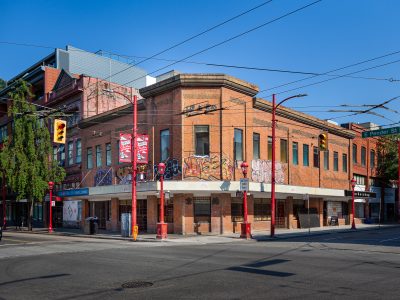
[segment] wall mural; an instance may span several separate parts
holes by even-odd
[[[222,162],[220,162],[220,156],[217,154],[212,154],[210,157],[206,156],[198,156],[194,155],[184,158],[183,169],[183,177],[186,179],[216,180],[220,180],[220,167],[222,164],[222,176],[223,180],[231,180],[234,168],[233,164],[228,156],[224,154],[222,156]]]
[[[252,160],[251,167],[252,172],[251,173],[251,180],[255,182],[271,183],[271,174],[272,162],[269,160]],[[287,164],[283,164],[279,162],[275,162],[276,177],[275,179],[277,184],[283,184],[285,180],[285,176],[287,168]]]
[[[164,162],[165,166],[165,170],[164,177],[165,180],[170,180],[174,179],[174,177],[178,176],[182,173],[182,169],[180,165],[179,167],[179,162],[177,159],[173,158],[174,159],[168,159]],[[160,176],[158,174],[158,164],[153,166],[154,170],[155,178],[155,180],[159,180],[160,178]]]
[[[107,169],[101,169],[97,170],[97,171],[94,178],[94,186],[100,186],[111,185],[112,183],[112,176],[113,172],[111,168]]]

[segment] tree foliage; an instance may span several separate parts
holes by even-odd
[[[0,90],[3,89],[6,85],[6,81],[1,78],[0,79]]]
[[[381,139],[378,145],[378,165],[377,171],[380,178],[387,183],[391,180],[398,180],[398,163],[399,163],[397,142],[400,138],[400,135],[391,135],[384,138],[386,139]]]
[[[21,80],[9,94],[11,101],[8,111],[8,115],[12,122],[12,134],[5,140],[3,148],[0,154],[0,161],[2,169],[5,170],[7,184],[16,194],[17,200],[24,199],[28,199],[31,206],[28,225],[31,228],[32,209],[34,201],[43,201],[44,197],[48,190],[48,181],[60,182],[64,179],[65,175],[64,169],[58,166],[57,162],[50,159],[52,150],[49,130],[47,126],[48,118],[40,117],[34,105],[29,101],[32,97],[29,84]]]

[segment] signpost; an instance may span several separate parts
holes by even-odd
[[[391,128],[381,129],[377,130],[367,131],[362,132],[362,138],[374,137],[381,136],[397,134],[400,134],[400,127],[393,127]],[[398,148],[398,204],[398,214],[400,218],[400,140],[399,138],[397,142]]]
[[[240,191],[247,191],[248,193],[249,189],[249,179],[247,178],[241,178],[240,181]]]

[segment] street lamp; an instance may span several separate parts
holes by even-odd
[[[49,193],[50,198],[49,205],[49,226],[48,230],[50,234],[51,233],[53,232],[52,223],[52,196],[54,183],[50,181],[49,183],[48,181]]]
[[[110,89],[104,89],[104,91],[117,94],[122,96],[132,103],[133,107],[133,120],[132,143],[132,149],[133,149],[131,157],[132,163],[132,235],[134,240],[136,240],[138,232],[137,219],[137,183],[136,179],[137,171],[137,149],[136,145],[137,137],[137,96],[133,95],[132,99],[126,95],[118,91]]]
[[[167,238],[167,225],[164,221],[164,197],[163,182],[165,170],[165,164],[161,162],[161,163],[158,164],[158,173],[160,176],[160,221],[157,225],[157,234],[156,238],[159,239],[163,239]]]
[[[308,94],[300,94],[292,96],[289,97],[281,101],[276,105],[275,93],[272,96],[272,145],[271,178],[271,231],[270,236],[273,237],[275,236],[275,208],[276,204],[275,193],[275,186],[276,182],[275,173],[275,140],[276,136],[275,132],[276,128],[276,109],[283,103],[293,98],[305,97]]]
[[[356,183],[356,181],[353,176],[352,180],[351,178],[352,195],[352,227],[350,228],[355,229],[356,229],[355,220],[355,195],[354,191]]]
[[[244,221],[241,225],[241,236],[239,237],[249,239],[251,238],[251,225],[248,221],[248,215],[247,196],[247,189],[244,189],[243,194],[243,201],[244,217]],[[247,177],[248,167],[249,166],[247,162],[242,162],[241,167],[243,175],[243,176],[246,180]]]

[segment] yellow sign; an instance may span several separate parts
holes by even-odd
[[[138,234],[138,227],[136,224],[133,228],[133,239],[136,241]]]

